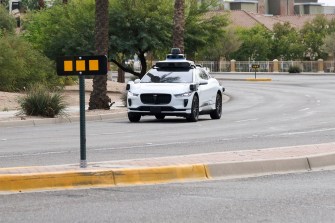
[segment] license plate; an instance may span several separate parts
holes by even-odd
[[[161,107],[151,107],[150,110],[151,113],[161,113]]]

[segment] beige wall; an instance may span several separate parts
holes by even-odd
[[[246,3],[238,2],[231,2],[230,5],[230,10],[245,10],[245,11],[257,13],[257,4],[253,3],[249,3],[245,2]]]

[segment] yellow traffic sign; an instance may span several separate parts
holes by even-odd
[[[258,64],[252,64],[252,68],[255,69],[261,68],[260,67],[260,65]]]
[[[103,55],[97,55],[95,56],[66,56],[57,58],[57,74],[60,76],[71,76],[76,75],[74,76],[83,75],[103,75],[107,74],[108,70],[108,63],[107,56]]]

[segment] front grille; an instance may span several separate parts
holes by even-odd
[[[140,97],[143,104],[169,104],[171,100],[171,95],[169,94],[141,94],[141,96]]]

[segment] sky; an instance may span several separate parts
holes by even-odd
[[[335,6],[335,0],[318,0],[319,3],[325,3],[325,5],[331,6]]]

